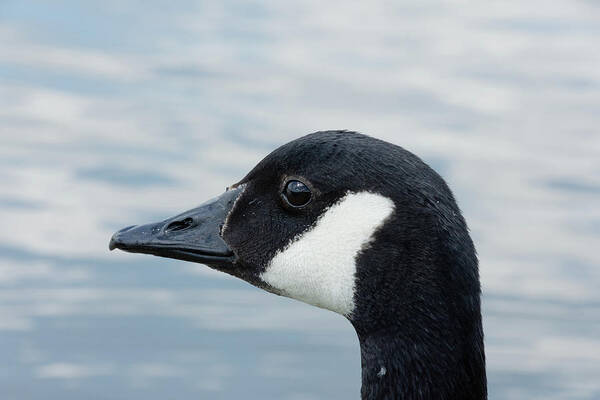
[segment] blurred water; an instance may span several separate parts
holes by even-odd
[[[208,398],[357,399],[361,380],[358,342],[350,325],[338,315],[262,292],[203,266],[144,256],[107,252],[108,238],[117,228],[173,215],[221,192],[276,146],[313,130],[346,128],[356,130],[397,143],[420,155],[447,179],[466,215],[479,251],[484,294],[484,317],[491,399],[600,399],[600,205],[600,3],[596,1],[371,1],[360,5],[343,2],[180,2],[173,4],[150,1],[42,2],[5,0],[0,3],[0,273],[0,393],[2,399],[121,399]]]

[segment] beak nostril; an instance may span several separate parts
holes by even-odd
[[[168,224],[168,225],[165,229],[166,232],[170,232],[184,230],[189,228],[193,226],[194,222],[193,218],[189,217],[182,220],[176,221],[174,221]]]

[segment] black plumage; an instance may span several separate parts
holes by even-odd
[[[362,399],[402,399],[409,400],[444,399],[479,400],[487,398],[484,350],[480,306],[480,289],[477,257],[464,219],[449,188],[440,176],[415,155],[398,146],[361,134],[345,131],[325,131],[308,135],[281,146],[266,157],[233,188],[244,188],[221,212],[228,214],[219,234],[231,252],[219,262],[214,261],[215,254],[205,259],[196,248],[192,255],[157,251],[133,245],[125,237],[114,235],[111,247],[207,263],[215,268],[238,277],[266,290],[280,294],[279,290],[265,283],[260,277],[275,254],[301,234],[311,229],[326,210],[349,192],[373,192],[391,199],[395,206],[393,214],[375,233],[371,243],[356,256],[354,310],[348,317],[358,335],[361,348]],[[295,179],[303,182],[313,195],[308,205],[296,208],[281,199],[287,183]],[[162,231],[159,225],[153,225],[152,229]],[[171,219],[163,223],[173,224]]]

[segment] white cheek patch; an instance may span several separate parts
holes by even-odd
[[[287,296],[316,306],[334,311],[346,316],[350,315],[354,309],[354,299],[356,264],[356,257],[361,250],[366,248],[375,232],[394,211],[393,200],[378,194],[366,192],[348,194],[321,215],[313,228],[295,239],[284,249],[276,254],[265,271],[261,275],[261,279]]]

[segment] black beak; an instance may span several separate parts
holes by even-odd
[[[116,248],[133,253],[144,253],[159,256],[201,263],[217,268],[225,268],[232,265],[235,260],[234,254],[221,237],[220,233],[226,218],[243,188],[239,187],[227,191],[219,197],[210,200],[198,207],[161,222],[124,228],[113,235],[109,244],[110,251]]]

